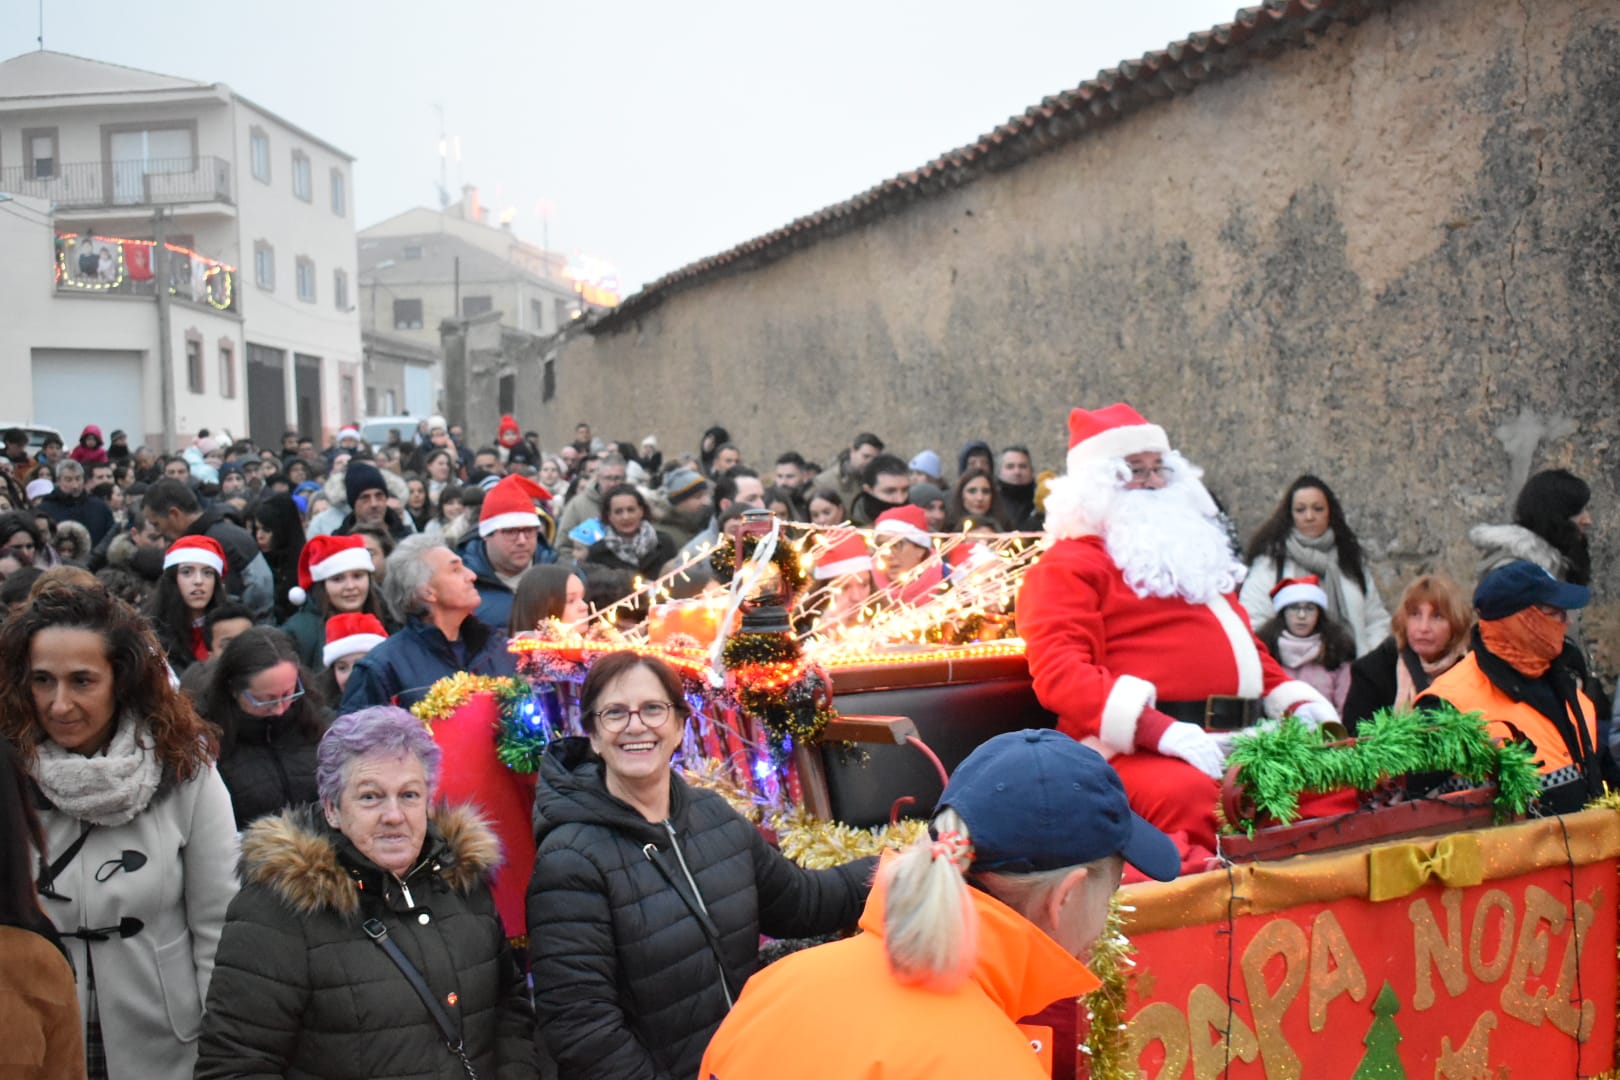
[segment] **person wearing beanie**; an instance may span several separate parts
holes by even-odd
[[[388,638],[388,629],[375,615],[359,612],[334,614],[327,622],[321,658],[325,669],[316,679],[324,700],[334,703],[340,701],[354,667],[359,660]]]
[[[1265,716],[1293,715],[1312,725],[1338,720],[1338,714],[1318,690],[1289,676],[1254,635],[1235,591],[1244,575],[1197,468],[1171,449],[1166,433],[1124,402],[1096,410],[1074,409],[1070,415],[1066,474],[1052,481],[1046,501],[1046,549],[1026,573],[1017,601],[1018,623],[1036,696],[1057,718],[1057,730],[1104,753],[1121,777],[1135,811],[1178,840],[1185,870],[1202,871],[1215,852],[1217,781],[1225,773],[1225,751],[1205,723],[1236,729]]]
[[[873,581],[876,589],[887,601],[909,605],[924,603],[944,588],[944,566],[928,530],[925,513],[921,507],[907,505],[886,511],[879,516],[873,528],[873,539],[877,549],[874,558]]]
[[[377,589],[375,560],[361,535],[329,535],[310,538],[299,553],[297,564],[297,585],[290,589],[288,599],[300,609],[279,628],[294,641],[301,662],[308,671],[318,672],[326,666],[322,654],[329,620],[340,614],[364,614],[383,620],[384,612]]]
[[[391,501],[398,500],[402,504],[409,491],[402,477],[390,472],[384,472],[368,460],[351,460],[344,471],[330,475],[323,489],[329,498],[333,498],[337,488],[348,510],[330,531],[317,526],[313,518],[309,530],[313,535],[328,531],[335,535],[349,535],[357,528],[367,526],[385,529],[397,540],[413,534],[415,527],[409,516],[390,506]],[[321,516],[326,519],[341,510],[334,498],[334,505]]]
[[[496,443],[501,456],[508,466],[519,464],[538,467],[540,456],[537,448],[528,444],[515,418],[508,414],[501,417],[497,432]]]
[[[942,466],[941,459],[937,451],[925,449],[912,457],[908,465],[912,485],[930,484],[937,488],[943,488]]]
[[[88,424],[82,430],[78,443],[68,455],[71,459],[87,467],[94,464],[107,464],[109,455],[103,444],[101,429],[93,424]]]
[[[457,549],[464,565],[476,575],[476,587],[481,600],[476,616],[494,633],[505,636],[517,583],[530,566],[555,562],[554,523],[539,507],[550,500],[550,493],[529,478],[513,475],[501,479],[486,492],[478,517],[478,525]]]
[[[988,474],[993,474],[994,470],[993,454],[989,444],[985,440],[973,439],[963,443],[958,452],[958,478],[972,469],[981,469]]]
[[[336,469],[338,456],[343,453],[352,457],[363,449],[360,431],[355,424],[346,424],[340,429],[333,445],[322,452],[322,457],[326,463],[328,470]]]
[[[1105,927],[1111,900],[1126,873],[1168,882],[1177,876],[1178,854],[1170,838],[1131,810],[1122,780],[1099,754],[1049,729],[998,734],[973,750],[951,775],[927,834],[900,853],[885,855],[854,937],[794,953],[752,977],[708,1044],[697,1075],[718,1080],[768,1076],[776,1080],[880,1076],[894,1080],[931,1080],[938,1077],[1033,1078],[1076,1074],[1075,999],[1100,985],[1084,962]],[[830,1039],[804,1025],[804,1018],[832,1001],[860,1027],[857,1035]],[[1063,1027],[1019,1023],[1060,1002],[1068,1003]],[[1045,1065],[1033,1046],[1052,1047]]]
[[[927,531],[931,533],[941,533],[946,531],[947,506],[945,493],[934,482],[913,482],[909,490],[909,504],[923,510],[927,525]]]
[[[1559,581],[1541,565],[1518,559],[1485,574],[1473,595],[1478,621],[1472,633],[1472,652],[1434,680],[1414,704],[1419,709],[1447,705],[1483,716],[1492,737],[1502,741],[1524,740],[1532,744],[1541,774],[1541,813],[1566,813],[1578,810],[1603,791],[1603,783],[1620,780],[1606,745],[1606,728],[1587,688],[1593,681],[1580,652],[1565,637],[1569,613],[1585,607],[1591,596],[1587,587]]]
[[[670,509],[659,523],[678,549],[685,547],[692,539],[708,528],[711,518],[711,486],[706,477],[695,469],[683,466],[672,469],[665,481],[663,493]]]
[[[219,543],[206,535],[187,535],[174,541],[165,552],[163,573],[149,599],[146,613],[158,642],[163,648],[171,668],[178,677],[194,663],[207,660],[210,654],[204,627],[208,613],[224,602],[225,551]]]

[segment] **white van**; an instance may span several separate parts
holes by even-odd
[[[389,431],[398,431],[400,443],[407,449],[414,445],[419,418],[408,416],[366,417],[360,424],[361,440],[375,450],[387,445]]]

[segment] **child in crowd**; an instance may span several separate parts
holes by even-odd
[[[1275,614],[1255,633],[1291,677],[1308,683],[1331,701],[1335,709],[1342,712],[1350,683],[1351,663],[1355,658],[1355,643],[1348,630],[1327,614],[1328,598],[1316,575],[1280,580],[1270,592]]]

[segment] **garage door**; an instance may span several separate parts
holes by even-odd
[[[135,351],[33,349],[32,354],[33,408],[32,421],[59,429],[70,448],[86,423],[98,424],[105,436],[117,428],[128,433],[132,447],[146,440],[143,405],[142,353]]]

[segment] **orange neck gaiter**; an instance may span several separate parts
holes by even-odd
[[[1481,638],[1488,650],[1528,677],[1541,678],[1564,649],[1566,622],[1544,613],[1532,606],[1510,616],[1495,620],[1480,620],[1479,627]]]

